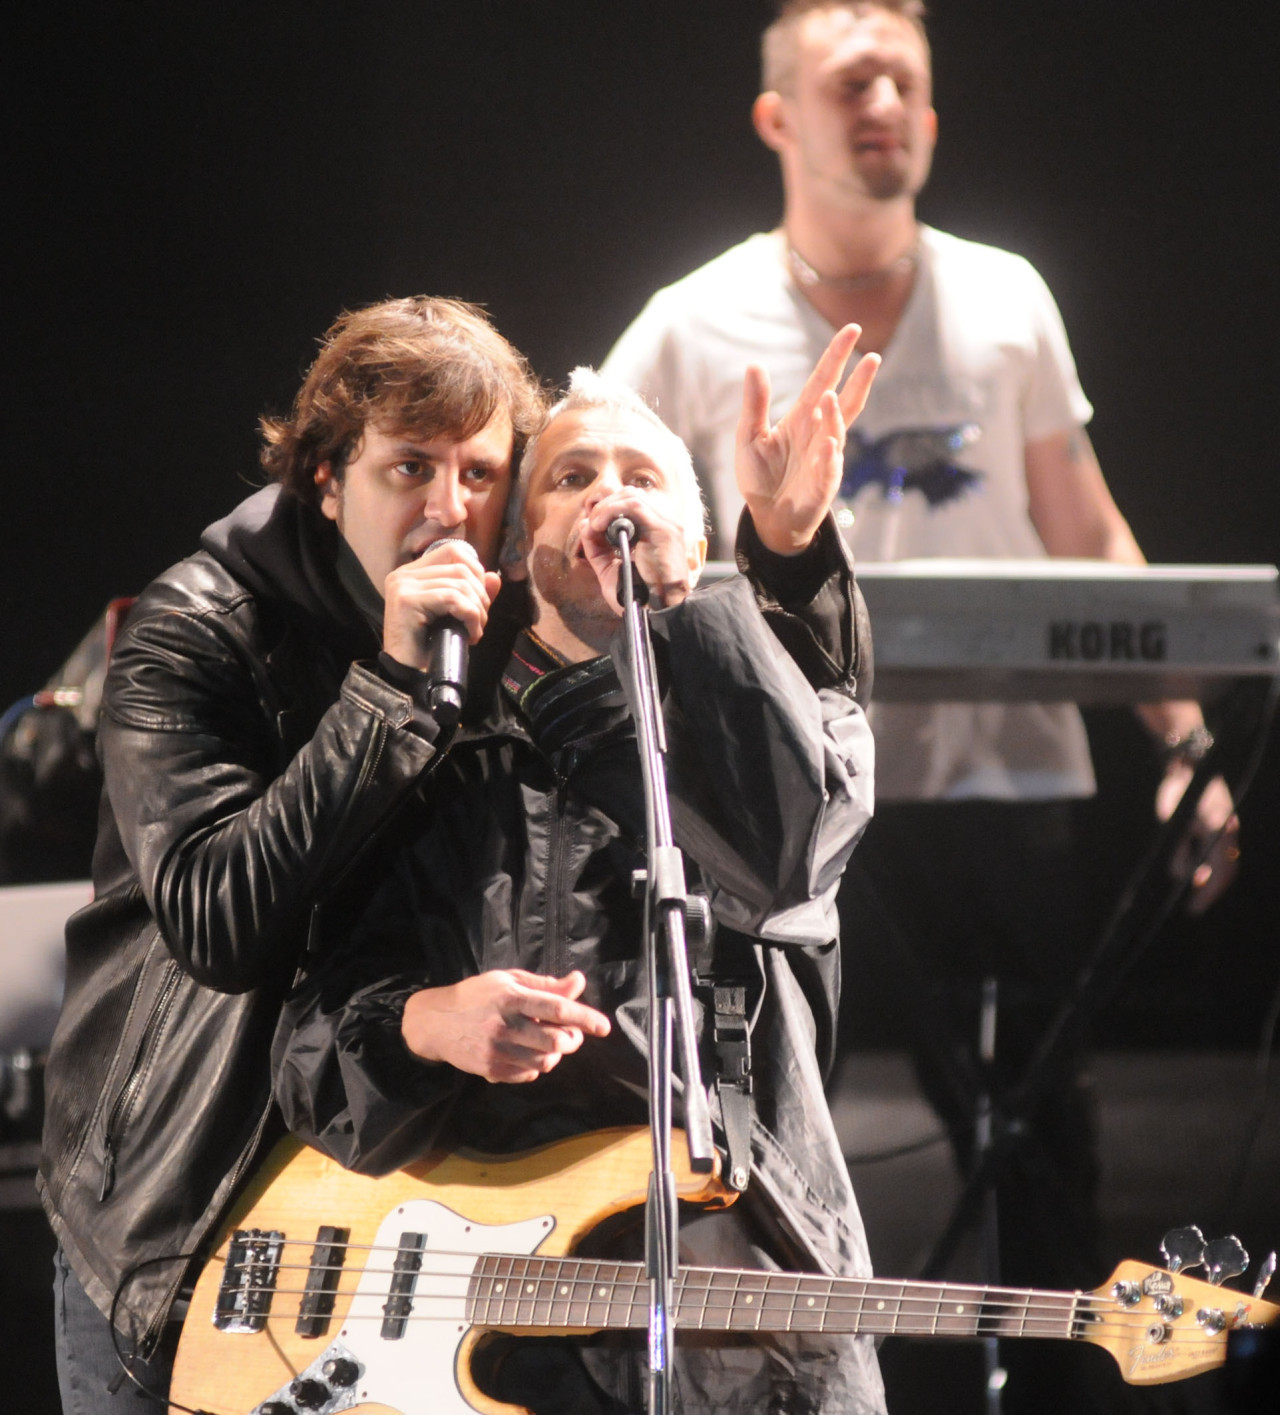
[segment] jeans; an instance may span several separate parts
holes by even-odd
[[[146,1398],[124,1374],[114,1346],[111,1324],[86,1294],[60,1247],[54,1255],[54,1305],[56,1362],[64,1415],[136,1415],[161,1409],[161,1405]],[[170,1323],[150,1361],[132,1360],[129,1368],[149,1390],[162,1398],[167,1396],[179,1329],[178,1323]]]

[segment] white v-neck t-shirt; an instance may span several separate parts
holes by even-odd
[[[858,560],[878,561],[920,557],[1042,558],[1047,554],[1029,518],[1024,456],[1026,442],[1085,424],[1093,413],[1079,383],[1060,315],[1044,281],[1022,257],[923,227],[916,281],[863,413],[851,433],[837,518]],[[730,548],[742,503],[732,470],[744,368],[760,362],[771,375],[773,420],[790,408],[834,331],[797,288],[786,266],[784,236],[774,232],[751,237],[652,297],[606,359],[603,371],[636,387],[689,446],[704,482],[723,556]],[[875,704],[877,796],[881,799],[1054,799],[1093,794],[1094,781],[1083,724],[1073,705],[1018,703]]]

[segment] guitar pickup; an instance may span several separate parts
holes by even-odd
[[[231,1238],[213,1316],[213,1324],[217,1330],[232,1333],[255,1333],[264,1331],[275,1290],[285,1238],[283,1231],[248,1229],[235,1231]]]
[[[306,1338],[317,1338],[327,1334],[347,1249],[350,1229],[321,1224],[318,1230],[295,1328],[297,1335]]]
[[[401,1236],[391,1278],[389,1299],[382,1307],[384,1318],[381,1328],[382,1340],[399,1340],[404,1336],[408,1318],[412,1310],[412,1300],[426,1242],[426,1234],[405,1231]]]

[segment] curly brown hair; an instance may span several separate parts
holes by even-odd
[[[511,418],[517,458],[525,440],[540,428],[547,400],[523,356],[500,335],[480,308],[458,300],[417,296],[381,302],[343,313],[322,338],[320,352],[307,374],[288,417],[261,417],[261,462],[270,477],[298,497],[315,505],[318,499],[314,472],[327,461],[340,476],[367,425],[373,424],[428,440],[444,436],[460,442],[478,433],[504,408]]]

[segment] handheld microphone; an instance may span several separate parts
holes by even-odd
[[[452,616],[443,616],[429,624],[427,635],[431,666],[429,670],[428,704],[438,723],[445,728],[455,728],[460,718],[465,696],[469,651],[467,634],[461,622]]]
[[[637,539],[637,531],[634,522],[628,517],[624,515],[619,515],[612,520],[606,531],[606,537],[610,544],[616,547],[624,534],[630,543]]]
[[[465,700],[469,650],[468,635],[461,621],[452,616],[441,616],[426,627],[426,643],[429,661],[427,698],[430,709],[441,727],[449,729],[457,726]],[[451,540],[462,542],[464,537],[453,535],[434,542],[432,548]]]

